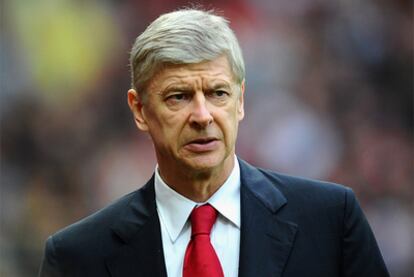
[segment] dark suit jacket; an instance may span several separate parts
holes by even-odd
[[[389,276],[372,232],[352,191],[342,186],[323,182],[282,175],[253,167],[239,159],[241,174],[241,234],[239,276],[243,277],[292,276],[315,276],[319,277],[352,276],[380,277]],[[159,222],[155,201],[154,182],[152,177],[144,187],[123,197],[114,203],[92,215],[62,230],[48,238],[40,273],[41,277],[60,276],[113,276],[166,276]]]

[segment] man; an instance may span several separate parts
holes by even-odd
[[[153,141],[158,164],[153,176],[144,187],[123,197],[107,207],[51,236],[47,241],[40,276],[274,276],[389,276],[371,230],[351,190],[339,185],[287,176],[253,167],[235,156],[235,145],[239,121],[244,118],[244,62],[236,37],[223,18],[208,12],[197,10],[179,10],[159,17],[137,38],[131,52],[132,89],[128,90],[128,102],[138,129],[148,133]]]

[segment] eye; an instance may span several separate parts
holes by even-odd
[[[213,98],[219,99],[223,99],[229,96],[231,94],[225,90],[219,89],[215,90],[214,90],[209,93],[209,96]]]
[[[169,99],[178,100],[178,101],[180,100],[184,100],[186,97],[186,95],[182,94],[175,94],[173,95],[172,95],[168,97]]]
[[[215,91],[214,92],[215,96],[220,97],[222,97],[228,95],[228,93],[226,91],[222,90],[217,90]]]
[[[230,99],[230,95],[232,95],[227,91],[223,89],[215,89],[217,90],[212,90],[208,93],[206,95],[209,99],[210,102],[215,104],[216,105],[223,105],[227,103]]]
[[[168,107],[169,106],[171,108],[179,108],[181,107],[190,100],[191,95],[187,93],[177,92],[173,92],[165,97],[165,101]]]
[[[167,101],[180,101],[189,99],[189,95],[182,93],[173,93],[175,94],[168,95],[166,98]]]

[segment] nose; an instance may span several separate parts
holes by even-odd
[[[191,111],[189,119],[190,124],[195,127],[198,128],[205,128],[210,125],[213,121],[213,117],[211,113],[208,108],[206,99],[203,93],[196,93],[196,94],[193,98],[193,102],[191,106]]]

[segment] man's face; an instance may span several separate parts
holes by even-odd
[[[212,169],[219,169],[232,166],[239,121],[244,117],[243,97],[244,85],[236,84],[228,62],[225,55],[211,61],[187,65],[173,65],[165,67],[152,78],[148,86],[144,103],[133,89],[128,92],[129,105],[133,111],[138,128],[149,133],[154,143],[158,162],[162,170],[176,170],[180,168],[186,170],[192,170],[196,173]]]

